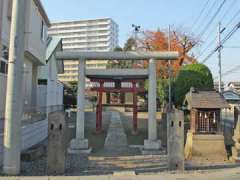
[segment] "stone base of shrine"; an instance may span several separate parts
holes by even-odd
[[[236,148],[235,146],[233,147],[232,148],[232,160],[235,162],[240,163],[240,148]]]
[[[224,136],[221,134],[193,134],[190,130],[187,134],[187,138],[185,146],[185,159],[188,160],[192,160],[197,159],[195,160],[206,161],[204,160],[211,161],[219,161],[219,162],[228,160],[227,154],[224,142]]]

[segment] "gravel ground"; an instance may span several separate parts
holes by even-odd
[[[104,113],[103,127],[103,131],[100,135],[95,133],[95,113],[87,113],[86,130],[86,136],[89,140],[89,144],[93,147],[93,152],[89,156],[83,155],[67,155],[66,164],[66,171],[64,175],[78,176],[81,175],[98,175],[111,174],[117,171],[134,171],[138,174],[147,173],[154,173],[164,171],[167,169],[167,155],[159,155],[145,156],[141,155],[139,149],[130,148],[126,149],[124,153],[120,156],[111,154],[111,152],[106,153],[103,148],[110,120],[110,113]],[[121,113],[121,118],[125,131],[127,135],[128,144],[135,145],[142,145],[144,140],[147,136],[147,123],[146,118],[139,118],[139,133],[136,135],[132,135],[131,130],[132,118],[130,112],[129,114]],[[46,151],[43,155],[36,160],[32,161],[21,161],[21,175],[26,176],[42,176],[47,175],[46,170]],[[232,167],[234,164],[228,164],[222,163],[223,166],[219,166],[212,164],[201,165],[200,169],[208,169],[211,165],[211,169],[216,168],[228,167]],[[189,170],[194,169],[194,163],[187,163],[187,169]],[[69,141],[74,134],[76,132],[71,132],[69,138]],[[41,143],[46,146],[47,142],[46,141]],[[73,120],[71,123],[75,123]],[[196,165],[195,168],[198,169]]]

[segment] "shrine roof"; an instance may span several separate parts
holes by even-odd
[[[221,94],[213,90],[198,90],[193,88],[192,87],[188,93],[187,93],[184,101],[184,105],[187,105],[187,109],[189,109],[189,110],[194,108],[198,109],[202,108],[203,109],[214,109],[229,108],[229,104],[227,102]]]
[[[119,80],[136,79],[147,79],[148,77],[148,70],[146,69],[87,69],[86,72],[86,76],[91,79],[104,79]]]

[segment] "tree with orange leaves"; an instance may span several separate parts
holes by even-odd
[[[171,62],[172,75],[175,76],[180,69],[183,64],[192,64],[197,62],[193,55],[188,54],[192,48],[198,44],[198,41],[193,38],[189,35],[180,31],[179,31],[174,30],[170,32],[170,47],[171,51],[178,51],[180,56],[179,57],[176,61]],[[146,50],[155,51],[168,51],[168,32],[166,31],[162,31],[158,30],[156,31],[146,31],[140,41],[142,48],[143,46]],[[167,78],[168,76],[168,62],[166,61],[158,61],[157,64],[157,71],[158,77]],[[146,60],[145,65],[146,67],[148,63]]]

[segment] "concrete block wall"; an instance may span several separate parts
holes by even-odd
[[[6,100],[5,96],[6,98],[5,93],[6,95],[6,90],[7,76],[5,74],[1,74],[0,72],[0,119],[3,118],[5,109],[5,104]]]
[[[4,128],[3,124],[3,120],[0,120],[0,166],[2,164],[3,154],[3,126]]]
[[[40,121],[30,124],[29,124],[22,126],[22,148],[21,146],[22,151],[25,150],[42,141],[48,136],[48,123],[47,119],[45,120]],[[0,144],[0,165],[2,164],[3,156],[3,129],[2,122],[1,120],[1,124]]]
[[[25,150],[42,141],[46,138],[47,138],[48,132],[48,121],[46,120],[41,120],[43,121],[34,122],[36,123],[25,125],[27,126],[22,126],[22,150]]]

